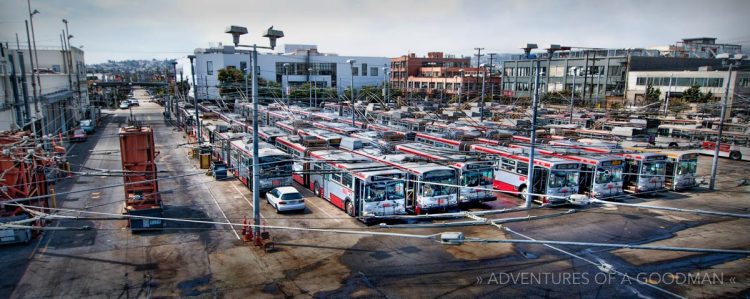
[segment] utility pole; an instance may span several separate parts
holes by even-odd
[[[539,99],[539,94],[540,62],[538,58],[536,58],[536,72],[534,88],[534,94],[532,102],[532,120],[530,130],[530,146],[528,172],[527,189],[526,200],[525,204],[526,208],[530,208],[532,204],[534,180],[534,161],[535,153],[536,133],[535,129],[537,124],[537,107]]]
[[[731,86],[731,79],[733,66],[733,62],[729,59],[729,66],[727,74],[727,84],[724,93],[724,97],[722,101],[721,109],[720,114],[720,123],[718,131],[718,138],[716,139],[714,153],[712,160],[711,175],[709,186],[709,190],[715,190],[716,179],[717,171],[721,140],[723,132],[724,126],[725,117],[728,101],[730,95],[729,90]]]
[[[478,79],[480,64],[481,57],[484,56],[481,52],[484,48],[475,47],[477,48],[473,48],[477,51],[477,54],[475,54],[477,61],[476,60],[477,72],[477,76],[475,77],[474,84],[475,82],[474,87],[475,91],[476,91],[478,84]],[[467,91],[467,103],[468,101],[468,95],[469,93]]]
[[[352,122],[352,126],[356,127],[355,121],[356,121],[355,97],[354,83],[354,79],[353,64],[357,61],[353,59],[350,59],[346,61],[350,64],[351,78],[350,86],[351,92],[350,94],[351,98]]]
[[[480,104],[480,123],[483,122],[484,118],[484,114],[485,104],[484,100],[485,96],[485,92],[486,74],[486,69],[484,64],[480,65],[482,69],[482,85],[481,94],[480,99],[481,97]]]
[[[489,71],[490,79],[492,79],[494,64],[493,65],[494,60],[494,56],[498,54],[495,53],[488,53],[489,59]],[[494,85],[491,81],[490,83],[490,100],[491,102],[494,101]]]
[[[573,80],[571,96],[570,103],[570,109],[569,124],[573,124],[573,118],[574,104],[576,88],[576,80],[578,71],[578,67],[573,67]]]
[[[666,117],[668,114],[668,110],[671,90],[673,78],[673,73],[671,73],[670,76],[670,80],[668,86],[668,88],[665,94],[665,100],[664,113]]]
[[[196,141],[200,144],[201,140],[201,130],[200,126],[201,124],[199,114],[198,102],[197,91],[198,84],[195,80],[195,74],[194,61],[196,57],[195,55],[187,55],[190,61],[191,67],[191,73],[193,81],[194,108],[195,110],[196,132],[196,137],[197,137]]]

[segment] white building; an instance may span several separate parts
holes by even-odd
[[[728,69],[715,70],[708,67],[702,67],[697,70],[671,71],[630,71],[627,76],[628,86],[626,93],[626,97],[629,103],[633,103],[637,106],[643,105],[645,97],[646,90],[649,84],[654,88],[658,88],[661,92],[660,99],[662,102],[669,95],[670,98],[681,97],[684,91],[697,84],[703,94],[710,92],[715,99],[723,99],[726,90],[729,88],[728,107],[730,112],[735,97],[750,95],[750,72],[733,70],[731,76],[731,83],[727,82],[728,76]]]
[[[259,51],[258,64],[261,78],[281,84],[283,89],[288,85],[292,87],[311,82],[319,87],[335,88],[341,94],[352,82],[352,73],[355,90],[364,86],[380,86],[384,81],[383,67],[387,67],[390,61],[388,57],[340,56],[333,54],[318,53],[316,45],[286,45],[283,53],[263,53]],[[250,64],[250,52],[245,49],[236,49],[232,46],[221,46],[212,48],[195,50],[195,78],[197,82],[198,99],[219,99],[218,81],[217,76],[219,70],[228,67],[232,67],[242,70],[247,69]],[[190,64],[187,58],[179,59],[178,72],[182,71],[186,79],[192,82],[190,74]],[[346,61],[350,59],[356,60],[352,69]],[[284,64],[289,64],[285,74]]]
[[[35,87],[32,83],[32,71],[28,49],[10,49],[0,44],[0,94],[3,98],[0,102],[0,131],[22,128],[31,129],[40,133],[53,134],[64,133],[77,125],[78,120],[84,118],[89,105],[85,71],[84,52],[80,49],[72,47],[72,62],[68,63],[68,52],[61,49],[38,49],[34,61],[34,73],[39,77]],[[11,65],[15,68],[15,82],[11,79],[13,72]],[[26,83],[26,92],[24,97],[23,78]],[[30,127],[30,123],[35,123],[36,127]]]

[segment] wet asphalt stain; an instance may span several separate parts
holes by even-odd
[[[207,275],[201,276],[193,279],[185,280],[177,284],[177,288],[178,288],[180,292],[180,296],[198,296],[207,292],[211,292],[208,289],[203,291],[199,290],[200,287],[208,285],[211,280],[211,275],[209,274]]]

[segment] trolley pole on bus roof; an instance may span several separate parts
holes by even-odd
[[[252,58],[251,62],[252,76],[252,97],[253,107],[252,118],[253,126],[252,139],[253,137],[252,152],[253,156],[252,163],[253,223],[253,235],[256,240],[259,240],[260,226],[260,195],[259,188],[260,166],[258,154],[259,150],[258,141],[259,143],[258,130],[258,79],[259,71],[257,65],[257,48],[274,49],[276,45],[276,40],[284,36],[282,31],[278,30],[274,30],[272,26],[264,32],[264,37],[268,37],[270,41],[270,47],[257,46],[256,44],[250,45],[240,45],[239,40],[240,36],[248,33],[247,28],[239,26],[229,26],[225,32],[233,35],[233,41],[236,47],[242,46],[252,48]]]

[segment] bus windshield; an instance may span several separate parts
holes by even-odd
[[[456,191],[455,187],[446,185],[455,185],[456,182],[455,177],[455,172],[452,170],[437,170],[424,174],[423,182],[425,182],[424,186],[423,195],[426,197],[438,196],[454,194]],[[436,184],[428,184],[430,183],[438,183]]]
[[[374,183],[367,185],[367,188],[365,202],[376,202],[388,200],[399,200],[405,198],[404,187],[404,182],[402,181],[387,182],[389,183],[382,182]]]
[[[688,160],[684,161],[680,161],[676,169],[676,175],[678,175],[695,174],[697,170],[697,165],[698,161],[696,160]]]
[[[622,182],[622,168],[617,168],[611,168],[607,169],[599,168],[596,173],[595,183],[600,184],[614,182]]]
[[[267,157],[260,157],[259,161],[261,166],[261,170],[262,174],[266,175],[277,174],[284,174],[288,173],[292,171],[292,166],[293,162],[289,158],[285,156],[269,156]]]
[[[656,162],[644,162],[641,170],[641,174],[646,175],[658,176],[662,176],[665,175],[666,171],[665,164],[667,164],[663,161],[660,161]]]
[[[548,186],[553,188],[568,187],[572,187],[577,186],[578,182],[578,175],[579,175],[578,171],[564,170],[554,170],[550,172]]]
[[[487,170],[482,170],[468,171],[464,172],[462,183],[461,181],[462,186],[470,187],[474,187],[491,185],[493,182],[493,173],[492,169],[485,169]]]

